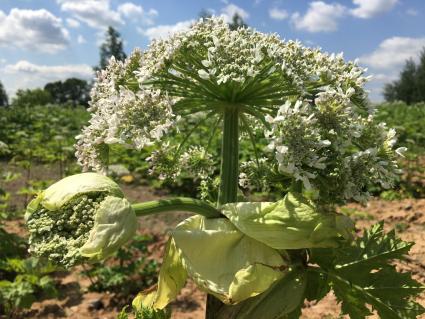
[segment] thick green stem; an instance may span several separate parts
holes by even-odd
[[[221,159],[220,182],[218,205],[221,205],[237,201],[239,161],[239,114],[237,106],[231,105],[224,109],[223,129],[222,142]]]
[[[228,203],[236,202],[237,200],[239,165],[239,113],[237,105],[227,105],[224,109],[222,144],[221,157],[220,183],[218,203],[218,206]],[[211,295],[207,296],[206,312],[205,319],[216,319],[219,312],[223,305],[218,299]]]
[[[179,197],[175,198],[156,200],[131,205],[137,216],[143,216],[162,212],[177,211],[181,211],[192,212],[197,214],[202,215],[208,218],[214,218],[220,216],[220,212],[214,207],[203,201],[190,198]]]

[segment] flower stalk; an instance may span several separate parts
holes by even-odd
[[[221,158],[220,181],[218,204],[220,206],[227,203],[236,202],[237,200],[238,181],[239,171],[239,111],[237,105],[228,105],[224,110],[224,111]]]
[[[218,206],[220,206],[228,203],[237,202],[238,181],[239,173],[239,111],[237,105],[229,105],[224,108],[223,123],[222,145],[221,156],[220,183],[218,202]],[[212,319],[216,318],[223,304],[212,295],[208,295],[207,298],[205,318],[208,319]]]
[[[157,200],[134,204],[133,203],[132,207],[138,217],[163,212],[178,211],[182,211],[191,212],[210,218],[220,217],[220,212],[214,207],[210,205],[204,201],[199,200],[190,198],[178,197],[179,198],[174,198]]]

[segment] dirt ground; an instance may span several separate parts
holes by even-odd
[[[400,237],[404,240],[417,242],[406,261],[397,265],[401,270],[412,272],[417,280],[425,284],[425,199],[408,199],[392,201],[373,199],[364,207],[357,204],[349,204],[344,208],[357,221],[356,226],[360,229],[384,219],[386,229],[397,228]],[[14,318],[27,318],[44,319],[59,318],[82,319],[115,319],[119,311],[113,294],[88,292],[89,280],[79,276],[79,268],[71,272],[55,274],[54,277],[58,284],[60,295],[58,299],[50,299],[34,303],[31,309]],[[184,213],[167,213],[139,218],[139,232],[146,234],[152,234],[161,240],[149,247],[151,254],[160,260],[167,232],[188,215]],[[174,319],[200,319],[204,317],[206,295],[199,291],[193,283],[189,282],[172,306]],[[329,295],[317,304],[313,303],[306,304],[303,313],[302,319],[322,319],[343,318],[339,316],[340,308],[333,294]],[[138,185],[123,185],[124,194],[133,202],[151,200],[165,196],[165,194],[154,191],[146,186]],[[6,222],[6,230],[24,236],[25,228],[22,218]],[[39,167],[32,172],[32,178],[57,179],[54,172],[46,170],[42,167]],[[8,191],[14,192],[24,185],[19,180],[7,185]],[[11,199],[18,209],[23,207],[25,199],[23,195]],[[425,306],[425,296],[421,296],[418,301]]]

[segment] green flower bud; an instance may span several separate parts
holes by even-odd
[[[121,190],[117,184],[106,176],[94,173],[84,173],[67,177],[50,186],[29,203],[25,216],[30,235],[30,251],[36,255],[47,257],[56,263],[66,267],[70,267],[83,261],[94,261],[104,259],[115,251],[135,234],[137,223],[136,216],[130,204],[125,198]]]
[[[310,201],[298,193],[288,193],[283,199],[275,203],[269,202],[246,202],[226,204],[222,206],[222,213],[243,233],[275,249],[291,249],[314,248],[338,247],[341,240],[349,238],[354,227],[353,223],[348,217],[331,212],[322,212]]]

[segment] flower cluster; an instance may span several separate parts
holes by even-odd
[[[222,18],[211,18],[198,21],[188,31],[179,33],[163,40],[153,41],[146,51],[135,50],[123,63],[112,58],[108,67],[98,73],[97,80],[91,94],[91,105],[92,117],[89,124],[78,137],[76,154],[80,164],[87,169],[102,170],[107,152],[105,145],[118,143],[139,149],[155,142],[176,125],[178,116],[193,117],[201,112],[204,117],[211,115],[219,118],[224,105],[237,105],[241,112],[257,119],[257,124],[262,122],[265,114],[274,114],[286,100],[295,98],[325,100],[330,96],[334,99],[353,101],[357,103],[362,100],[364,93],[361,87],[367,79],[363,75],[364,71],[352,62],[346,63],[341,55],[328,55],[319,50],[304,47],[298,42],[290,41],[284,42],[275,34],[266,34],[247,28],[231,30]]]
[[[379,185],[385,188],[389,188],[399,172],[396,160],[396,155],[401,153],[404,149],[393,149],[395,142],[395,131],[387,128],[385,124],[376,122],[372,115],[363,116],[354,110],[347,99],[343,100],[341,94],[326,94],[320,95],[315,104],[307,101],[286,102],[279,110],[276,117],[267,116],[267,120],[271,125],[271,130],[266,134],[270,140],[269,149],[273,151],[278,164],[278,169],[280,173],[302,183],[305,189],[319,192],[319,198],[323,201],[338,203],[351,199],[364,202],[368,197],[367,187],[371,185]]]
[[[395,152],[392,148],[394,136],[385,126],[376,124],[366,106],[363,85],[368,79],[356,62],[346,62],[341,55],[329,55],[317,49],[306,48],[298,42],[281,40],[276,34],[264,34],[246,27],[232,31],[220,17],[198,21],[188,31],[176,34],[164,40],[154,41],[145,52],[137,50],[124,62],[112,60],[106,70],[99,72],[97,81],[92,93],[92,117],[89,125],[77,139],[77,156],[84,167],[101,170],[103,158],[108,153],[105,145],[117,143],[138,149],[161,140],[161,146],[151,156],[152,171],[164,178],[175,177],[186,171],[199,175],[205,180],[211,172],[212,162],[200,146],[188,143],[182,148],[171,143],[182,139],[165,138],[166,133],[177,127],[179,116],[185,117],[182,125],[199,125],[206,118],[216,118],[220,121],[223,109],[229,104],[237,108],[242,117],[250,120],[243,124],[247,130],[263,130],[270,142],[269,148],[274,152],[278,171],[285,179],[300,181],[307,190],[321,190],[321,197],[341,202],[350,199],[363,200],[369,196],[366,189],[371,183],[389,187],[398,170],[395,160]],[[254,176],[253,161],[243,167],[240,181],[245,187]],[[270,157],[263,166],[270,162]],[[243,138],[251,137],[247,134]]]
[[[43,256],[47,257],[55,263],[70,267],[82,261],[82,257],[79,250],[88,239],[90,230],[93,229],[95,212],[103,198],[97,194],[91,194],[91,197],[85,195],[71,201],[61,209],[60,213],[52,214],[46,209],[42,208],[33,213],[31,217],[27,222],[27,226],[31,235],[30,240],[31,247],[30,252],[38,256]]]
[[[196,178],[203,180],[211,176],[214,170],[214,162],[211,154],[207,152],[207,150],[201,146],[191,146],[184,152],[180,154],[178,149],[173,148],[167,141],[161,147],[153,151],[150,157],[147,159],[151,166],[150,173],[156,175],[161,179],[168,179],[173,180],[180,175],[182,171],[188,173]]]
[[[144,88],[139,88],[133,74],[135,69],[140,66],[140,52],[136,51],[124,62],[119,62],[112,58],[107,69],[99,72],[97,82],[92,91],[92,98],[90,110],[92,114],[90,125],[84,128],[81,134],[77,136],[76,155],[80,164],[86,169],[92,168],[98,171],[103,169],[104,161],[102,157],[102,152],[107,144],[119,144],[140,149],[157,141],[166,133],[176,120],[171,109],[173,102],[166,94],[162,94],[160,90]],[[134,82],[137,88],[134,89]]]
[[[84,261],[104,259],[133,236],[136,228],[136,216],[129,202],[124,198],[122,192],[117,184],[105,176],[94,173],[84,173],[66,177],[52,185],[41,193],[28,205],[25,217],[30,235],[30,251],[38,256],[47,257],[55,263],[68,268]]]

